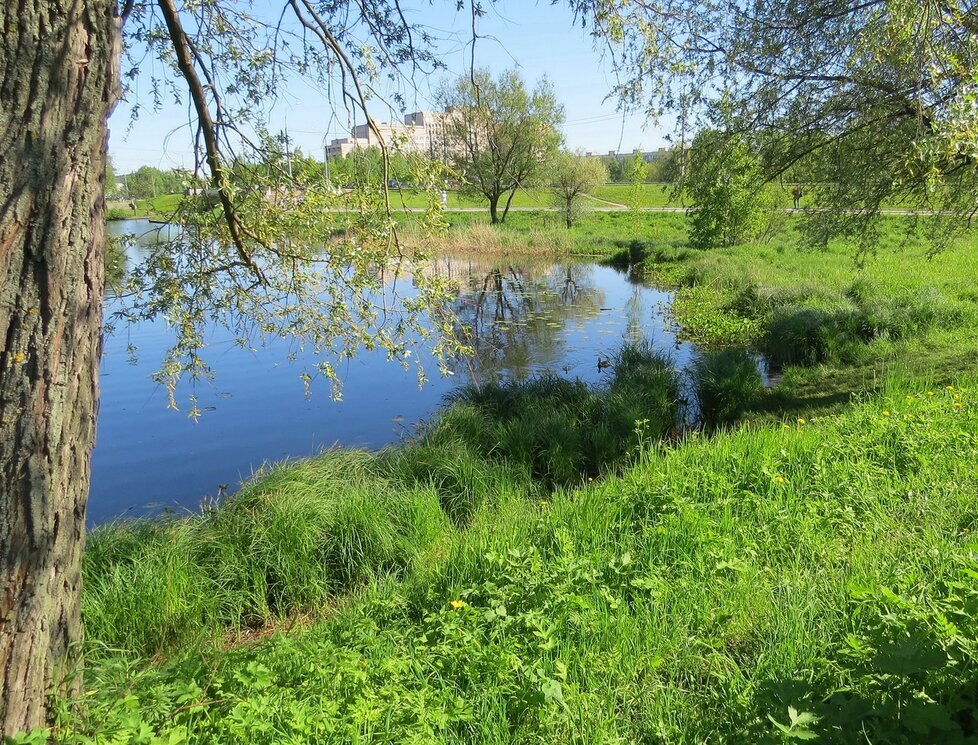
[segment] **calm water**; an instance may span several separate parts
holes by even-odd
[[[328,385],[315,386],[307,400],[300,377],[309,360],[287,361],[289,350],[283,343],[251,352],[233,344],[229,334],[213,333],[204,357],[217,374],[213,384],[199,383],[195,389],[205,413],[197,422],[167,407],[167,392],[150,379],[173,337],[164,322],[140,323],[107,336],[101,372],[101,399],[89,508],[89,522],[98,523],[125,514],[141,514],[162,509],[195,509],[203,498],[216,495],[223,484],[230,491],[262,465],[292,457],[306,457],[334,445],[377,448],[407,436],[437,409],[445,394],[474,378],[523,377],[548,372],[594,382],[608,374],[597,370],[597,358],[609,356],[625,341],[647,340],[671,356],[680,370],[689,364],[695,348],[676,340],[663,313],[670,294],[629,281],[624,273],[592,263],[543,263],[511,257],[439,259],[431,268],[461,284],[455,310],[475,331],[476,358],[454,364],[455,375],[442,379],[431,364],[430,382],[419,391],[415,372],[389,363],[383,353],[365,353],[339,368],[344,381],[343,401],[332,401]],[[138,244],[127,249],[129,262],[138,262],[154,239],[151,225],[144,220],[110,223],[110,233],[142,235]],[[178,403],[185,402],[190,387],[178,388]],[[131,362],[128,345],[138,347],[138,361]],[[107,299],[108,313],[116,301]]]

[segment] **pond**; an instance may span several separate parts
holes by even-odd
[[[646,341],[671,358],[678,369],[687,368],[696,349],[677,340],[666,313],[671,294],[630,280],[624,272],[589,261],[544,261],[513,256],[467,257],[441,257],[428,268],[459,283],[455,311],[474,331],[475,357],[452,363],[453,376],[440,377],[431,362],[430,381],[419,391],[416,372],[387,361],[384,352],[365,352],[338,367],[344,384],[342,401],[332,401],[328,384],[315,386],[307,398],[301,377],[310,360],[289,359],[291,349],[283,342],[252,351],[235,345],[229,333],[213,332],[204,355],[216,374],[213,383],[198,383],[195,392],[205,413],[196,421],[169,407],[167,391],[151,379],[173,334],[163,321],[141,322],[106,335],[101,371],[101,398],[96,446],[93,454],[89,522],[95,524],[126,515],[143,515],[162,510],[196,510],[203,500],[231,490],[264,464],[313,455],[331,446],[378,448],[408,436],[438,409],[445,395],[459,385],[498,378],[520,378],[546,373],[596,382],[609,373],[596,364],[626,342]],[[126,249],[128,263],[139,262],[154,242],[156,227],[141,219],[109,223],[111,235],[135,234],[140,238]],[[110,313],[117,301],[107,296],[105,312]],[[131,359],[130,344],[138,349],[137,359]]]

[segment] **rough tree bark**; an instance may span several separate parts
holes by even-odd
[[[0,734],[8,735],[45,724],[47,696],[51,691],[70,692],[78,683],[80,621],[81,557],[98,394],[98,370],[102,311],[104,215],[103,190],[107,118],[118,94],[119,31],[115,0],[22,0],[0,3],[0,301],[0,657]]]

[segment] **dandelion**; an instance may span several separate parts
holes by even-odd
[[[882,412],[882,416],[885,417],[889,417],[890,415],[890,411],[888,410],[883,410]]]
[[[954,408],[960,410],[963,406],[964,405],[959,402],[954,404]]]
[[[450,602],[450,605],[453,610],[459,610],[466,607],[466,603],[459,599],[455,599]]]
[[[806,424],[806,419],[801,417],[800,416],[797,420],[798,425],[802,425]]]
[[[950,390],[954,390],[954,386],[952,385],[947,385],[946,387],[945,385],[945,390],[952,391]]]
[[[785,482],[785,480],[782,476],[778,475],[779,476],[775,476],[774,481],[779,484],[781,484]]]
[[[914,397],[911,395],[906,395],[906,401],[913,401]]]
[[[538,505],[542,508],[545,508],[549,506],[549,502],[546,500],[540,500]]]

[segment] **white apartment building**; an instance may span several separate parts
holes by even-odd
[[[403,123],[389,122],[375,122],[377,132],[365,123],[354,127],[350,137],[333,140],[326,148],[328,157],[344,156],[359,148],[381,145],[378,132],[386,147],[404,152],[422,153],[432,157],[445,157],[446,153],[445,125],[450,114],[443,112],[414,112],[405,116]]]

